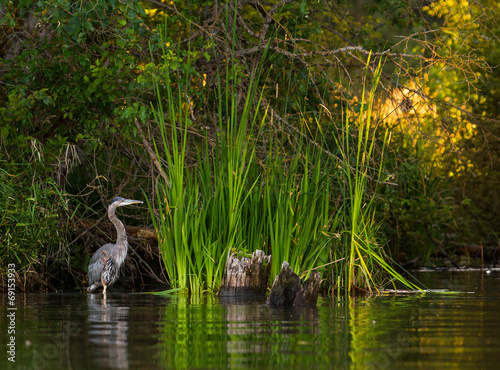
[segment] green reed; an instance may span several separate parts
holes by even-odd
[[[346,110],[343,129],[345,133],[337,142],[343,160],[342,169],[337,176],[342,186],[344,202],[342,224],[342,235],[341,242],[345,245],[336,248],[332,259],[343,262],[335,274],[339,286],[343,285],[347,292],[351,292],[355,288],[372,292],[377,291],[386,275],[393,281],[398,281],[410,289],[418,289],[418,287],[408,281],[395,271],[389,263],[390,259],[385,253],[379,240],[379,224],[376,219],[375,206],[375,199],[382,183],[384,155],[390,140],[390,136],[387,129],[383,135],[379,157],[375,158],[375,145],[377,138],[377,129],[378,123],[372,121],[375,97],[382,70],[381,59],[374,73],[370,88],[367,91],[367,79],[365,73],[359,115],[352,122],[350,112]],[[370,56],[367,62],[367,69],[370,62]]]
[[[333,233],[338,224],[338,218],[331,220],[331,213],[329,192],[330,188],[329,177],[330,169],[327,162],[323,163],[320,156],[310,149],[306,149],[303,155],[298,155],[287,164],[279,157],[274,159],[270,164],[264,194],[268,230],[272,256],[271,274],[273,277],[279,273],[283,261],[287,261],[296,273],[306,275],[320,263],[326,263]]]

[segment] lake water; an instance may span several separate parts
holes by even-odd
[[[322,298],[315,309],[275,309],[261,303],[245,304],[222,304],[217,297],[192,298],[178,297],[162,297],[149,294],[110,292],[104,301],[101,294],[71,293],[31,294],[16,294],[15,348],[15,365],[8,361],[8,326],[7,295],[2,295],[0,368],[25,369],[159,369],[276,368],[339,368],[370,369],[401,368],[444,369],[448,368],[495,369],[500,367],[500,271],[483,272],[479,271],[421,272],[416,277],[430,289],[448,289],[453,293],[433,293],[391,296],[344,298]]]

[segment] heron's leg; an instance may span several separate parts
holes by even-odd
[[[101,281],[103,288],[103,295],[107,294],[106,293],[106,291],[107,285],[105,283],[103,278],[101,276]]]

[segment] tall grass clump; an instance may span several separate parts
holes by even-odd
[[[168,58],[164,58],[163,75],[155,84],[158,105],[153,108],[160,134],[155,141],[156,156],[165,176],[156,185],[156,197],[149,207],[159,238],[159,247],[172,289],[194,293],[217,291],[220,286],[228,253],[246,254],[260,249],[272,255],[271,280],[278,274],[285,260],[297,274],[307,277],[312,270],[330,271],[332,284],[343,285],[349,293],[354,287],[376,292],[381,280],[378,275],[390,276],[412,287],[387,263],[388,259],[378,241],[378,226],[374,207],[377,188],[382,183],[384,151],[390,138],[387,131],[383,137],[380,157],[375,158],[376,125],[372,121],[373,104],[381,68],[379,64],[370,90],[363,90],[360,114],[353,120],[346,112],[342,133],[335,140],[342,159],[340,164],[325,156],[321,149],[303,139],[295,140],[296,146],[286,150],[272,130],[266,131],[267,109],[262,109],[262,96],[258,89],[262,66],[258,66],[248,78],[243,101],[239,101],[235,61],[226,61],[225,71],[218,71],[217,91],[203,91],[217,103],[217,137],[197,147],[190,136],[190,102],[185,92],[192,80],[188,73],[182,78],[171,78]],[[343,204],[334,203],[332,192],[341,189]]]
[[[197,148],[197,163],[188,168],[186,154],[188,140],[189,112],[181,84],[187,84],[189,79],[178,83],[178,91],[172,91],[171,77],[167,67],[162,83],[166,90],[166,101],[161,94],[157,83],[157,101],[167,102],[165,110],[160,104],[155,109],[155,118],[161,133],[161,141],[155,145],[158,161],[164,165],[168,180],[161,180],[157,187],[156,201],[157,215],[150,204],[155,228],[158,232],[161,253],[172,288],[192,292],[213,291],[219,288],[228,253],[250,253],[259,248],[272,255],[272,279],[278,272],[285,259],[295,271],[306,275],[314,268],[327,262],[333,222],[331,215],[329,196],[330,179],[327,162],[322,162],[317,150],[306,148],[291,160],[274,141],[266,136],[267,147],[259,143],[268,111],[261,109],[257,86],[260,76],[260,68],[251,76],[244,103],[238,105],[237,88],[232,84],[233,78],[219,81],[216,99],[218,103],[218,134],[215,144],[210,147],[207,140],[204,148]],[[226,66],[225,76],[230,76],[233,69],[229,62]],[[256,148],[264,153],[264,160],[257,159]]]
[[[377,133],[378,123],[373,121],[374,107],[374,102],[378,85],[382,70],[381,60],[374,73],[370,88],[367,91],[367,79],[365,73],[360,105],[360,112],[353,121],[349,111],[345,112],[343,123],[343,134],[336,141],[343,160],[341,170],[336,174],[342,190],[342,196],[344,200],[343,215],[341,224],[342,234],[340,241],[342,245],[333,249],[333,259],[342,262],[336,266],[336,270],[333,274],[337,280],[337,288],[344,287],[348,293],[357,288],[371,292],[378,291],[382,280],[379,276],[389,276],[393,282],[397,281],[410,289],[418,289],[415,285],[409,282],[392,268],[389,263],[390,259],[385,253],[379,241],[379,229],[380,225],[376,218],[375,200],[383,182],[383,171],[384,155],[390,140],[390,133],[386,130],[381,137],[382,143],[378,145],[379,157],[375,158],[375,144],[379,137]],[[367,66],[371,63],[368,57]]]

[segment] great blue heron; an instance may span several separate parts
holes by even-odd
[[[126,259],[128,248],[128,244],[127,237],[124,225],[117,217],[115,213],[116,208],[133,204],[139,204],[143,203],[142,201],[127,199],[120,197],[116,197],[111,202],[108,209],[108,216],[110,220],[114,225],[117,231],[117,240],[116,244],[110,243],[104,245],[95,252],[89,263],[88,270],[88,277],[89,283],[88,292],[92,292],[99,287],[103,286],[103,293],[105,296],[107,287],[112,284],[118,279],[121,266]]]

